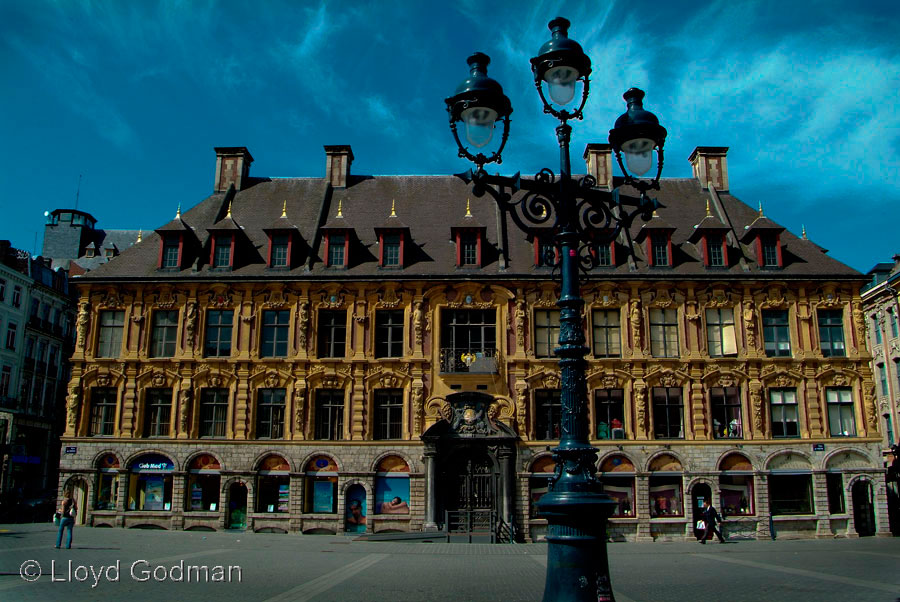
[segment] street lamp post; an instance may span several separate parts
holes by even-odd
[[[487,174],[483,165],[500,161],[509,133],[512,108],[499,83],[487,76],[488,56],[478,52],[469,58],[470,75],[446,101],[451,129],[461,156],[476,164],[476,168],[458,176],[471,185],[476,198],[489,194],[523,232],[535,235],[552,227],[559,258],[555,263],[561,278],[559,341],[555,353],[559,358],[561,377],[560,443],[553,451],[556,466],[549,490],[537,503],[540,515],[548,520],[548,558],[544,602],[559,600],[613,600],[606,550],[606,522],[617,503],[602,492],[602,485],[595,475],[597,450],[589,444],[585,355],[588,351],[582,324],[584,302],[580,294],[579,271],[597,265],[596,245],[611,242],[639,216],[646,221],[660,204],[646,195],[652,189],[658,190],[666,132],[654,115],[642,108],[643,91],[632,88],[624,94],[628,110],[616,120],[608,138],[625,177],[622,183],[629,186],[638,196],[622,196],[619,188],[609,191],[600,189],[590,174],[575,181],[571,176],[569,149],[572,119],[580,119],[588,97],[591,62],[578,43],[568,37],[569,20],[557,18],[548,24],[553,36],[531,60],[536,86],[546,112],[560,120],[556,130],[560,151],[559,176],[544,168],[532,179]],[[499,147],[487,156],[481,149],[490,144],[496,123],[503,123]],[[580,80],[582,93],[579,107],[571,112],[563,108],[575,99],[576,85]],[[657,156],[657,173],[651,181],[640,179],[652,166],[654,149]],[[459,138],[458,123],[464,126],[466,139],[474,151]]]

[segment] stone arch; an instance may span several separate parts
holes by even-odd
[[[349,488],[354,485],[361,485],[365,491],[367,496],[370,497],[374,495],[374,490],[370,483],[359,477],[354,477],[347,480],[341,485],[339,493],[342,500],[346,497],[346,493]]]
[[[220,488],[220,494],[223,496],[227,496],[229,488],[235,483],[241,483],[247,488],[248,496],[248,500],[253,499],[254,493],[254,480],[251,476],[237,475],[232,475],[225,478],[221,479]]]
[[[88,500],[89,498],[91,487],[91,480],[85,477],[87,476],[86,475],[80,474],[71,475],[65,480],[61,490],[63,494],[70,489],[74,489],[75,484],[79,482],[83,483],[85,490],[85,494]]]
[[[259,454],[258,454],[251,465],[251,470],[255,472],[259,471],[262,462],[267,458],[272,456],[279,457],[287,463],[289,472],[293,472],[294,468],[288,455],[278,450],[267,450]]]
[[[123,457],[119,451],[112,449],[105,449],[96,453],[95,453],[91,461],[91,468],[96,469],[100,461],[104,456],[111,455],[115,456],[120,468],[124,468],[126,464]]]
[[[534,473],[539,462],[542,467],[546,465],[545,463],[548,458],[553,464],[552,457],[552,452],[542,452],[537,454],[531,458],[527,465],[527,472]],[[536,472],[547,472],[545,471],[540,471],[540,470]]]
[[[720,455],[716,463],[716,470],[722,471],[727,470],[756,470],[752,459],[746,454],[742,452],[732,450],[728,450]],[[750,465],[750,468],[725,468],[726,464],[726,460],[733,461],[732,458],[738,458],[736,457],[742,458],[746,463]]]
[[[332,453],[324,450],[316,450],[306,455],[298,466],[300,471],[305,471],[307,466],[312,459],[319,456],[323,456],[332,460],[337,467],[339,472],[343,472],[342,462]]]
[[[852,495],[852,488],[854,484],[861,481],[868,482],[872,488],[873,494],[877,494],[879,482],[870,475],[866,474],[858,474],[852,476],[845,485],[845,492]]]
[[[414,470],[414,463],[408,455],[407,453],[394,450],[389,450],[377,455],[372,463],[371,462],[370,468],[372,472],[376,472],[379,464],[386,458],[393,456],[399,457],[404,460],[409,468],[409,473],[418,472],[418,470]]]
[[[629,455],[622,451],[614,450],[605,454],[598,459],[597,467],[598,471],[602,471],[603,464],[617,456],[623,458],[629,462],[636,473],[641,463]]]
[[[653,465],[658,464],[663,461],[663,456],[668,456],[680,465],[680,472],[689,472],[688,468],[679,455],[669,450],[664,450],[654,453],[649,457],[645,466],[645,472],[655,472],[651,468]]]
[[[866,453],[854,448],[841,448],[830,453],[826,456],[822,464],[822,468],[827,469],[854,470],[871,470],[875,465]]]
[[[697,476],[691,478],[686,487],[686,495],[689,496],[693,494],[694,487],[701,484],[709,487],[714,496],[717,494],[718,484],[709,477],[705,476]]]
[[[123,466],[121,467],[130,469],[131,466],[139,457],[150,454],[155,454],[163,456],[173,462],[173,471],[179,471],[183,470],[183,464],[181,464],[173,454],[156,448],[151,448],[149,449],[143,449],[135,452],[129,456],[128,456]]]
[[[767,470],[792,469],[796,470],[809,471],[813,470],[813,463],[806,453],[791,450],[789,451],[777,451],[768,456],[764,464]]]
[[[226,470],[226,467],[221,458],[220,454],[200,449],[196,449],[185,458],[183,465],[185,470],[189,470],[190,466],[194,459],[202,455],[209,455],[216,459],[219,464],[221,470]]]

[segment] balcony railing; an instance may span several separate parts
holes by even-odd
[[[442,348],[441,353],[441,373],[452,373],[493,374],[498,372],[497,349],[493,348]]]

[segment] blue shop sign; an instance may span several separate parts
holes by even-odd
[[[12,455],[12,463],[29,464],[40,464],[41,460],[40,456],[20,455]]]
[[[161,455],[154,454],[152,455],[146,455],[139,458],[132,464],[131,471],[136,473],[151,472],[155,473],[164,472],[169,472],[174,470],[174,463],[168,458]]]

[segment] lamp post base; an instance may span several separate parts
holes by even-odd
[[[543,602],[585,602],[590,601],[601,602],[614,601],[609,572],[606,544],[606,532],[607,520],[616,506],[616,501],[602,493],[592,491],[556,492],[551,491],[543,496],[538,504],[540,515],[548,519],[548,547],[547,574]]]

